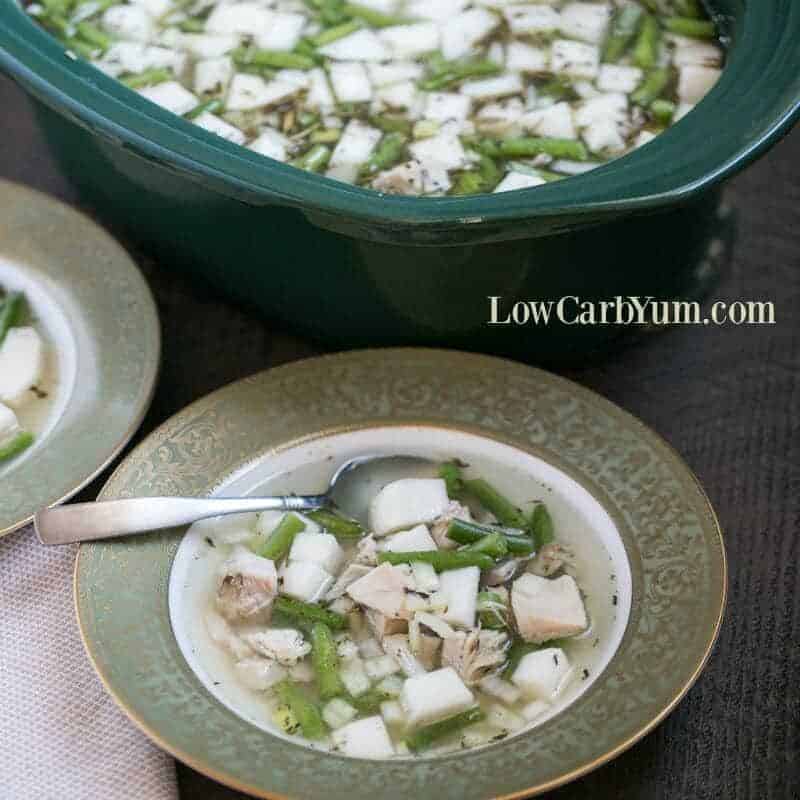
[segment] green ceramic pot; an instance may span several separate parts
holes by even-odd
[[[646,147],[588,175],[530,190],[488,196],[426,199],[378,196],[373,192],[306,173],[232,145],[159,108],[87,64],[68,58],[59,44],[24,15],[13,0],[0,0],[0,65],[34,97],[46,134],[60,163],[99,212],[157,251],[164,263],[181,265],[236,297],[307,334],[334,345],[426,342],[505,352],[536,360],[576,359],[613,343],[620,336],[620,327],[551,325],[537,328],[489,327],[488,295],[502,296],[505,302],[575,295],[591,300],[629,294],[673,298],[696,292],[709,272],[707,254],[714,238],[723,236],[715,191],[723,181],[757,157],[790,128],[800,110],[800,6],[791,0],[716,0],[713,6],[731,51],[723,79],[694,112]]]

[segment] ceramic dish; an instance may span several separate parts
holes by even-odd
[[[88,218],[41,193],[0,180],[0,286],[24,292],[39,330],[43,333],[53,378],[50,398],[42,420],[38,420],[36,441],[26,452],[0,465],[0,536],[28,522],[37,510],[61,502],[76,493],[113,459],[138,427],[151,399],[159,361],[160,337],[156,308],[142,276],[124,249]]]
[[[328,356],[274,369],[227,387],[193,404],[153,433],[120,467],[101,493],[103,498],[174,494],[228,494],[266,490],[311,465],[320,473],[363,448],[419,453],[437,458],[457,452],[483,471],[492,470],[507,490],[523,479],[547,493],[556,524],[600,539],[609,554],[620,599],[601,660],[567,707],[530,731],[478,750],[415,760],[370,762],[314,751],[265,732],[243,716],[197,657],[197,644],[185,622],[185,594],[191,587],[191,558],[198,544],[173,531],[81,547],[75,572],[77,613],[88,654],[110,693],[147,735],[182,761],[226,784],[263,798],[396,798],[477,799],[531,796],[572,780],[618,755],[660,722],[688,691],[710,654],[720,625],[726,596],[726,566],[722,538],[714,513],[692,473],[668,445],[628,414],[585,389],[541,371],[486,357],[434,350],[382,350]]]
[[[783,0],[711,0],[707,3],[729,46],[727,65],[719,83],[694,111],[653,142],[618,161],[586,175],[529,190],[464,198],[379,197],[370,191],[304,172],[236,146],[154,105],[86,63],[72,58],[11,0],[0,0],[0,64],[33,98],[44,132],[61,166],[100,212],[176,265],[326,345],[435,344],[508,353],[549,362],[579,359],[620,339],[620,326],[587,326],[555,322],[520,332],[512,325],[489,325],[488,296],[502,296],[506,311],[515,300],[554,299],[571,294],[595,300],[634,295],[668,299],[690,296],[708,274],[709,242],[729,237],[718,216],[715,187],[763,153],[790,127],[800,111],[800,5]]]

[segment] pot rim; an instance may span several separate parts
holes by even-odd
[[[696,109],[649,144],[585,175],[534,188],[503,193],[460,197],[423,198],[386,195],[307,172],[260,155],[210,133],[152,103],[88,63],[67,54],[63,46],[27,15],[14,0],[0,0],[0,67],[39,100],[99,136],[221,194],[258,206],[278,205],[299,207],[339,222],[345,220],[382,227],[413,227],[431,231],[446,227],[472,230],[527,220],[554,227],[566,218],[585,223],[634,211],[653,210],[685,201],[736,173],[757,158],[789,130],[800,115],[800,5],[787,0],[760,0],[759,4],[747,2],[737,15],[717,15],[716,19],[730,44],[723,77]]]

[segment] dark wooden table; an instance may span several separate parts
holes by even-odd
[[[718,512],[726,534],[731,573],[729,610],[718,646],[707,670],[682,704],[663,725],[612,764],[549,796],[555,800],[721,800],[797,800],[800,796],[800,390],[800,133],[796,133],[730,185],[729,198],[739,217],[739,239],[733,263],[713,297],[723,300],[771,300],[777,305],[775,326],[683,327],[650,338],[601,365],[570,371],[568,376],[592,388],[639,416],[673,444],[698,474]],[[314,353],[318,349],[234,307],[143,256],[138,259],[159,303],[164,339],[163,369],[155,399],[140,436],[188,403],[222,385],[252,372]],[[0,78],[0,176],[25,183],[79,206],[76,195],[51,161],[18,89]],[[179,764],[181,800],[231,800],[240,796]],[[96,493],[99,483],[85,491],[87,499]]]

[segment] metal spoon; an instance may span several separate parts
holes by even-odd
[[[57,545],[116,537],[187,525],[208,517],[270,510],[289,511],[310,511],[318,508],[336,506],[335,496],[346,497],[345,486],[354,482],[357,469],[369,464],[373,467],[379,462],[386,462],[382,467],[399,477],[434,463],[428,459],[414,456],[365,455],[350,459],[335,470],[325,493],[316,495],[239,498],[202,498],[150,497],[65,505],[39,511],[34,518],[35,530],[41,542],[47,545]]]

